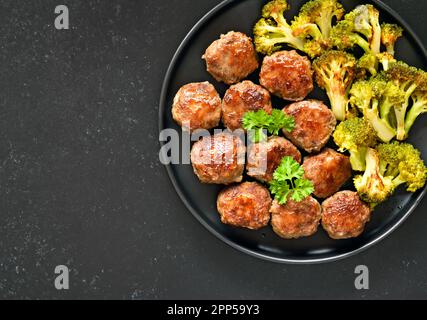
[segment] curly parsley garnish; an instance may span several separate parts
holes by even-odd
[[[282,205],[286,204],[289,199],[290,198],[296,202],[301,202],[314,192],[314,186],[312,182],[303,178],[305,172],[301,165],[291,157],[286,157],[282,159],[280,166],[274,171],[273,179],[270,183],[270,190],[273,195],[275,195],[275,199]]]
[[[251,139],[255,144],[261,141],[265,141],[267,137],[266,132],[267,132],[273,135],[278,135],[281,129],[291,132],[295,127],[295,122],[293,117],[287,116],[284,112],[280,110],[274,109],[270,115],[266,111],[262,110],[256,111],[251,111],[246,113],[243,118],[243,125],[244,129],[248,130]]]

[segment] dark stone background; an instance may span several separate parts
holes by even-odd
[[[220,0],[139,0],[80,0],[59,2],[48,0],[1,0],[0,9],[0,298],[52,298],[201,299],[210,298],[269,299],[306,298],[427,298],[427,242],[425,238],[427,227],[426,202],[390,237],[365,253],[337,263],[311,266],[287,266],[261,261],[236,251],[215,238],[195,220],[180,201],[158,159],[158,103],[162,80],[171,57],[182,39],[199,18]],[[427,2],[412,0],[387,0],[385,2],[406,18],[426,44],[425,21]],[[354,289],[354,267],[360,264],[368,264],[371,274],[371,290],[361,292]],[[72,31],[56,31],[53,26],[55,5],[68,4]],[[71,268],[70,290],[59,292],[54,287],[54,267],[63,263]]]

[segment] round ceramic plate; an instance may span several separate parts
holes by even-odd
[[[402,189],[384,204],[376,208],[371,221],[362,235],[356,239],[336,241],[329,238],[322,228],[312,237],[295,240],[284,240],[275,235],[270,227],[255,231],[231,227],[221,223],[216,208],[216,198],[222,186],[201,184],[194,174],[191,165],[168,165],[167,171],[177,192],[191,213],[212,233],[236,249],[260,258],[283,263],[317,263],[338,260],[357,253],[379,242],[394,231],[414,210],[420,202],[427,189],[414,194],[407,193]],[[259,18],[263,2],[259,0],[228,0],[221,3],[201,19],[188,34],[181,44],[171,62],[164,81],[160,103],[159,130],[171,128],[181,131],[172,118],[171,111],[172,102],[175,94],[182,85],[192,82],[209,81],[215,86],[222,96],[228,87],[215,81],[206,71],[205,63],[201,58],[206,48],[222,34],[231,30],[240,31],[252,36],[252,27]],[[378,1],[371,1],[381,12],[381,19],[386,22],[397,23],[405,28],[404,38],[399,41],[397,47],[397,58],[417,67],[427,69],[427,54],[422,44],[406,22],[387,6]],[[411,133],[410,142],[420,149],[425,160],[427,158],[427,146],[423,143],[423,137],[427,136],[427,129],[419,120]],[[305,0],[289,0],[292,9],[286,14],[289,20],[298,12]],[[356,6],[370,1],[345,0],[345,7],[349,11]],[[323,91],[317,89],[308,97],[328,101]],[[287,104],[284,100],[272,100],[275,107],[281,109]],[[258,71],[248,78],[258,84]],[[346,188],[352,188],[350,183]]]

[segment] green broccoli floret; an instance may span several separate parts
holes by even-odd
[[[414,192],[424,187],[427,179],[427,168],[422,160],[420,152],[412,145],[406,143],[392,142],[394,143],[381,144],[375,149],[369,148],[366,154],[366,170],[363,176],[357,176],[354,181],[356,189],[363,200],[374,205],[384,202],[400,186],[406,184],[407,191]]]
[[[408,135],[418,117],[422,114],[427,113],[427,88],[423,88],[415,91],[411,97],[413,103],[411,108],[407,114],[405,121],[405,131],[407,135]]]
[[[395,88],[398,88],[400,92],[404,94],[403,100],[399,103],[394,104],[395,115],[397,124],[396,133],[397,140],[404,141],[408,136],[407,126],[410,130],[413,124],[412,120],[415,120],[414,116],[417,112],[415,109],[410,118],[407,115],[411,97],[414,95],[414,101],[418,101],[418,94],[414,94],[420,90],[424,91],[427,86],[427,76],[426,72],[410,66],[402,62],[398,62],[390,64],[389,68],[383,75],[387,80],[389,82],[394,84]],[[406,127],[406,120],[408,118],[408,124]]]
[[[381,40],[382,44],[386,47],[387,51],[390,55],[394,56],[395,52],[395,45],[397,41],[403,34],[403,28],[395,24],[382,23],[381,28]]]
[[[338,21],[341,20],[344,15],[345,11],[342,5],[336,0],[311,0],[303,5],[298,16],[294,20],[292,24],[293,35],[306,40],[305,49],[304,51],[313,57],[318,56],[325,50],[329,49],[331,46],[329,39],[334,18]]]
[[[330,100],[332,110],[338,120],[343,121],[347,118],[349,109],[348,91],[356,76],[356,66],[357,62],[353,55],[345,52],[332,50],[327,52],[323,55],[314,61],[313,65],[316,75],[316,80],[320,88],[325,89]]]
[[[401,185],[406,184],[408,192],[415,192],[424,187],[427,177],[427,169],[421,157],[420,151],[410,144],[406,143],[393,142],[389,144],[380,144],[377,148],[381,162],[381,169],[382,173],[393,180],[394,189]]]
[[[363,175],[356,176],[354,180],[355,187],[362,200],[373,205],[373,206],[386,201],[393,193],[395,189],[395,186],[391,177],[385,176],[382,174],[380,157],[378,152],[374,149],[368,148],[366,155],[366,169]]]
[[[350,103],[358,108],[371,123],[382,141],[388,143],[395,137],[401,141],[406,139],[416,119],[422,114],[427,112],[427,73],[402,62],[392,62],[388,64],[387,70],[382,72],[369,80],[356,82],[350,91]]]
[[[344,19],[339,22],[331,31],[331,40],[334,46],[341,50],[347,50],[357,46],[361,47],[367,55],[363,63],[364,66],[369,70],[378,70],[378,63],[377,59],[373,57],[380,53],[381,47],[381,28],[379,20],[379,11],[372,5],[360,5],[349,13],[345,15]],[[372,63],[367,64],[368,60]]]
[[[288,10],[289,6],[286,0],[273,0],[265,5],[262,10],[262,17],[256,24],[253,31],[256,50],[261,53],[269,55],[281,49],[285,44],[304,52],[305,40],[293,35],[293,31],[290,25],[284,16],[284,12]]]
[[[338,147],[340,152],[344,152],[349,151],[351,164],[354,171],[364,171],[366,168],[366,164],[365,159],[368,148],[374,148],[378,143],[377,136],[375,131],[371,125],[366,119],[360,118],[353,118],[340,123],[337,127],[334,134],[334,140]]]
[[[389,142],[396,136],[396,132],[391,123],[388,110],[389,105],[389,101],[386,94],[388,91],[388,84],[381,76],[371,78],[370,80],[362,80],[355,83],[350,90],[350,103],[362,112],[366,120],[368,120],[376,132],[379,139],[384,142]]]

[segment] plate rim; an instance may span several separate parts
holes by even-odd
[[[178,185],[178,181],[173,173],[172,164],[164,165],[174,188],[180,199],[195,218],[212,234],[223,242],[236,250],[262,260],[283,264],[302,265],[308,265],[329,263],[349,258],[367,250],[385,239],[400,227],[404,223],[420,204],[427,192],[427,184],[409,207],[404,215],[391,227],[379,236],[375,238],[359,248],[344,253],[322,258],[310,259],[300,259],[278,258],[259,253],[244,247],[228,239],[206,222],[193,207],[186,198]],[[166,72],[162,85],[159,103],[158,128],[159,134],[165,129],[162,124],[164,113],[166,110],[166,104],[168,87],[176,64],[182,52],[196,33],[197,33],[206,22],[224,8],[232,4],[247,0],[223,0],[199,19],[186,35],[173,55]],[[380,9],[385,11],[397,21],[405,30],[419,48],[426,61],[427,61],[427,50],[423,43],[411,26],[392,8],[380,0],[365,0],[372,3]],[[166,142],[159,141],[160,149],[164,146]]]

